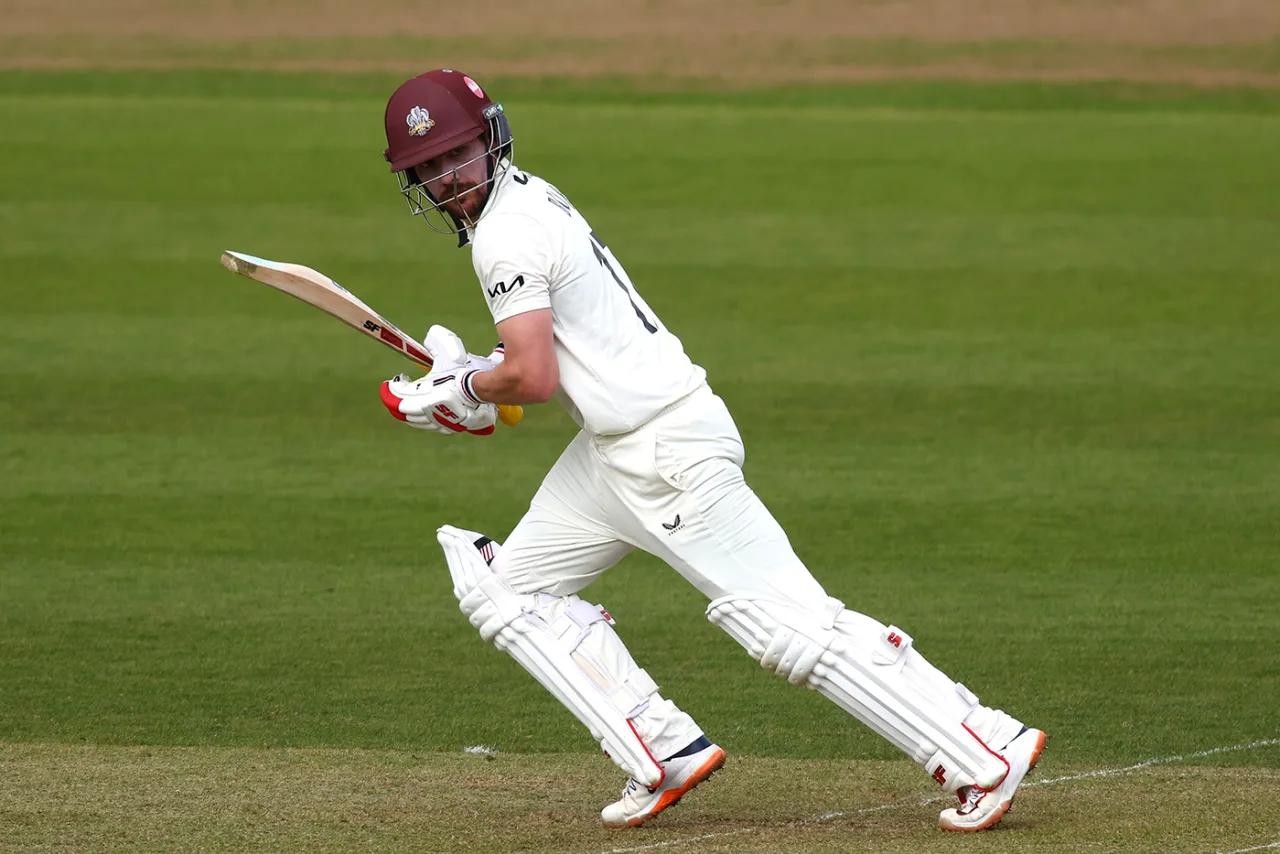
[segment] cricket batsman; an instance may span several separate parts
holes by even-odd
[[[486,357],[470,356],[452,331],[433,326],[425,343],[437,359],[431,374],[416,380],[400,375],[382,384],[381,399],[394,418],[448,436],[491,433],[498,404],[535,404],[557,399],[580,427],[531,500],[529,509],[502,544],[482,534],[445,525],[437,531],[461,610],[484,639],[503,649],[576,716],[630,780],[600,816],[608,827],[638,826],[664,811],[723,765],[726,753],[634,662],[605,608],[578,597],[586,586],[637,547],[661,558],[709,599],[706,615],[763,666],[795,684],[815,689],[901,750],[960,803],[942,811],[938,824],[947,831],[980,831],[999,823],[1044,747],[1045,733],[982,703],[975,694],[928,663],[905,630],[854,611],[825,591],[795,554],[785,533],[743,477],[744,446],[731,415],[680,341],[641,296],[607,243],[557,187],[513,164],[513,135],[504,113],[475,80],[456,70],[440,69],[407,80],[392,95],[385,110],[386,157],[413,214],[471,249],[474,269],[503,345]]]

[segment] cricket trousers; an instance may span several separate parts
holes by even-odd
[[[745,454],[741,438],[724,402],[705,385],[632,432],[609,437],[578,433],[550,470],[523,517],[506,540],[492,568],[519,593],[575,594],[634,549],[642,549],[664,560],[710,600],[732,594],[792,603],[816,613],[828,606],[828,596],[794,552],[783,529],[745,481],[741,469]],[[654,704],[651,714],[663,719],[650,721],[650,750],[659,757],[671,755],[702,733],[673,703]]]

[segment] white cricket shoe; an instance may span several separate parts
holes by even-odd
[[[611,828],[637,827],[679,801],[684,795],[723,766],[726,757],[724,751],[702,735],[681,751],[661,763],[664,770],[664,777],[657,787],[651,790],[634,779],[629,780],[619,800],[604,807],[601,813],[602,824]]]
[[[943,810],[939,817],[939,826],[945,831],[968,832],[987,830],[995,826],[1010,809],[1015,792],[1028,772],[1035,767],[1045,746],[1046,734],[1040,730],[1025,727],[999,752],[1009,766],[1008,772],[996,786],[988,790],[976,785],[964,787],[957,793],[961,803],[960,807]]]

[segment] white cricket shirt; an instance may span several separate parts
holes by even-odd
[[[669,332],[635,289],[625,270],[572,204],[552,184],[512,166],[498,182],[477,225],[470,232],[474,266],[495,324],[515,315],[538,309],[551,308],[560,385],[556,395],[576,422],[590,434],[610,435],[628,432],[650,420],[659,411],[705,384],[705,370],[691,362],[678,338]]]

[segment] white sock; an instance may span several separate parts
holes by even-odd
[[[657,760],[662,761],[683,749],[704,734],[689,715],[678,708],[673,702],[655,693],[650,696],[648,704],[643,712],[631,719],[645,744]]]

